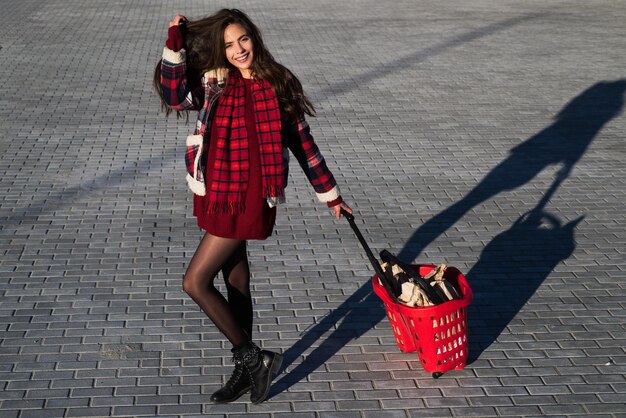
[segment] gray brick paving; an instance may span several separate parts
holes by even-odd
[[[215,1],[170,2],[95,0],[0,2],[0,91],[0,417],[205,416],[304,417],[567,416],[617,417],[626,415],[626,271],[625,254],[626,189],[624,95],[626,89],[624,24],[626,8],[618,1],[381,1],[335,2],[237,1],[228,5],[244,9],[257,21],[276,57],[296,72],[319,110],[311,127],[347,198],[356,210],[364,232],[374,249],[388,248],[407,259],[455,265],[465,273],[475,293],[470,312],[470,365],[435,380],[422,370],[416,355],[399,352],[381,304],[369,287],[370,268],[347,223],[334,221],[294,164],[286,206],[280,209],[274,237],[249,244],[256,307],[255,338],[268,348],[284,351],[286,361],[267,402],[255,407],[244,400],[228,405],[209,405],[208,398],[229,371],[228,348],[210,322],[181,290],[181,277],[201,235],[195,225],[183,176],[184,137],[191,128],[182,120],[164,119],[151,88],[151,75],[164,41],[167,22],[176,12],[197,18],[221,7]]]

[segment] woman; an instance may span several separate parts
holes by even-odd
[[[217,403],[232,402],[251,390],[251,401],[256,404],[266,399],[272,378],[281,366],[282,355],[262,349],[252,342],[253,309],[249,283],[250,277],[246,249],[246,239],[264,240],[271,235],[275,220],[277,204],[284,202],[284,190],[287,180],[289,149],[295,155],[321,202],[326,202],[338,219],[341,209],[353,212],[342,200],[335,181],[310,133],[304,114],[314,115],[314,108],[303,92],[300,82],[287,68],[276,62],[265,47],[258,29],[244,13],[235,9],[224,9],[211,16],[193,22],[180,15],[171,20],[162,60],[155,69],[155,85],[167,113],[198,110],[198,117],[194,134],[187,138],[187,182],[194,195],[194,213],[200,227],[206,231],[184,275],[183,288],[232,344],[234,371],[227,383],[212,395],[211,400]],[[214,279],[221,269],[226,283],[227,299],[214,286]]]

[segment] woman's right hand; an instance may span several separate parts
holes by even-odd
[[[169,23],[169,27],[177,26],[180,25],[181,21],[183,22],[187,22],[187,18],[186,17],[181,15],[176,15]]]
[[[166,47],[175,52],[180,51],[184,46],[185,29],[181,25],[187,22],[187,19],[181,15],[176,15],[169,23],[168,34],[168,38],[166,42]]]

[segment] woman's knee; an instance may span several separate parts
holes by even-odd
[[[247,258],[245,242],[242,243],[242,244],[229,259],[222,270],[228,286],[243,290],[249,288],[250,278],[250,272]]]
[[[228,287],[236,289],[243,292],[244,291],[249,290],[250,280],[250,275],[249,270],[245,269],[236,269],[238,270],[231,271],[227,278],[226,282]]]
[[[184,274],[182,284],[183,289],[185,293],[192,297],[196,295],[199,295],[207,291],[213,284],[212,279],[208,280],[199,276],[188,271]]]
[[[186,272],[183,276],[182,281],[182,287],[184,292],[188,294],[190,294],[193,290],[193,280],[191,276],[187,273]]]

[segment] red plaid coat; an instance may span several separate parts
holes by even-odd
[[[176,52],[165,47],[161,64],[161,83],[164,99],[171,109],[180,111],[197,110],[198,114],[194,134],[187,137],[187,149],[186,160],[188,185],[195,194],[202,195],[206,194],[204,155],[207,151],[205,133],[209,136],[217,102],[223,90],[228,70],[224,69],[206,71],[199,86],[191,86],[186,75],[186,54],[184,49]],[[287,184],[289,157],[288,149],[293,153],[314,189],[320,202],[329,202],[337,200],[340,196],[337,184],[311,134],[309,126],[302,114],[295,124],[283,123],[281,130],[285,184]],[[267,200],[271,207],[281,202]]]

